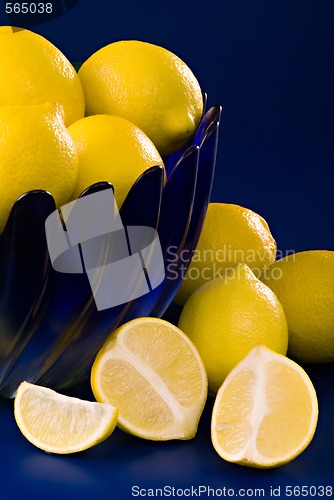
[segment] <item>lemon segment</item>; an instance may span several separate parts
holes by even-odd
[[[16,394],[14,406],[14,413],[17,424],[24,436],[37,447],[47,452],[59,454],[67,454],[85,450],[103,441],[109,437],[115,428],[117,421],[118,410],[111,405],[81,400],[76,398],[62,395],[48,388],[32,384],[24,381],[19,387]]]
[[[318,414],[317,396],[311,381],[305,371],[293,361],[262,346],[257,346],[232,370],[217,393],[212,415],[211,432],[212,443],[217,452],[223,459],[243,465],[262,468],[274,467],[289,462],[300,454],[310,444],[316,429]]]
[[[192,438],[196,433],[199,419],[205,403],[207,394],[207,379],[203,364],[196,350],[185,334],[172,324],[158,318],[140,318],[131,321],[114,332],[98,354],[92,368],[91,377],[92,390],[98,401],[109,403],[119,408],[118,424],[122,429],[140,437],[153,440],[184,439]]]

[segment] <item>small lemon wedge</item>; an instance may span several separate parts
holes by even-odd
[[[14,413],[17,424],[24,436],[33,444],[44,451],[52,453],[65,454],[83,451],[103,441],[110,436],[116,426],[118,410],[110,405],[87,401],[59,394],[51,389],[29,383],[24,381],[19,387],[16,394],[14,406]]]
[[[262,346],[257,346],[232,370],[217,393],[212,415],[211,434],[213,446],[223,459],[243,465],[262,468],[274,467],[289,462],[300,454],[311,442],[317,425],[318,413],[317,397],[313,385],[305,371],[293,361]]]
[[[140,437],[153,440],[190,439],[196,434],[198,423],[207,397],[207,379],[205,369],[199,354],[187,336],[175,326],[166,321],[155,318],[138,318],[123,325],[112,334],[98,354],[92,368],[91,377],[91,384],[94,395],[98,401],[111,404],[119,408],[118,424],[121,429]]]

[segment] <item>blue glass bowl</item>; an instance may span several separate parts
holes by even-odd
[[[153,167],[142,174],[132,187],[120,210],[124,226],[139,225],[157,228],[165,264],[165,278],[159,286],[143,296],[124,304],[101,311],[97,310],[86,274],[63,274],[54,270],[50,262],[45,233],[45,219],[56,209],[53,197],[45,191],[31,191],[21,196],[14,205],[0,241],[0,394],[6,397],[13,397],[18,386],[24,380],[61,390],[81,380],[87,373],[98,351],[110,333],[121,324],[131,319],[142,316],[162,317],[182,282],[182,274],[189,264],[201,231],[210,197],[215,165],[221,106],[214,106],[206,112],[194,137],[187,146],[165,159],[167,182],[163,185],[163,171],[161,167]],[[81,196],[87,195],[110,187],[109,183],[101,182],[90,187]],[[167,264],[171,258],[169,249],[173,249],[171,266]]]

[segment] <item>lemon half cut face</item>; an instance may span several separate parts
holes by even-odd
[[[218,454],[226,460],[248,466],[261,468],[276,467],[290,461],[299,455],[310,443],[315,432],[318,418],[318,404],[316,394],[312,383],[305,371],[293,361],[262,346],[256,346],[230,373],[218,391],[213,409],[211,431],[212,442]]]
[[[196,349],[185,334],[169,322],[156,318],[137,318],[118,328],[109,338],[98,354],[92,368],[91,377],[92,390],[98,401],[108,403],[119,408],[118,424],[123,430],[143,438],[153,440],[188,439],[195,437],[198,424],[207,397],[207,377],[202,361]]]

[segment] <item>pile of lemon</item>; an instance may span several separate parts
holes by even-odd
[[[58,206],[80,195],[82,191],[95,182],[108,181],[114,185],[116,202],[120,207],[133,183],[144,171],[153,166],[164,166],[163,157],[174,152],[186,143],[196,130],[203,112],[203,100],[200,85],[189,67],[178,57],[166,49],[149,43],[134,40],[114,42],[100,49],[85,61],[78,74],[63,53],[45,38],[28,30],[2,26],[0,30],[0,82],[1,86],[0,105],[0,233],[4,230],[11,208],[18,197],[29,190],[40,189],[49,191],[54,197]]]
[[[189,439],[194,437],[208,394],[214,398],[211,433],[213,446],[225,460],[255,467],[274,467],[290,461],[307,447],[315,433],[318,415],[317,397],[311,381],[299,362],[334,362],[334,252],[322,250],[298,252],[276,261],[277,246],[266,221],[252,210],[234,204],[212,203],[208,209],[203,231],[186,276],[175,299],[183,306],[178,326],[157,318],[137,318],[112,333],[98,354],[91,370],[91,385],[96,401],[84,401],[59,394],[51,389],[24,382],[18,388],[15,399],[15,418],[23,434],[35,445],[50,453],[72,453],[86,449],[106,439],[116,426],[139,437],[154,440]],[[77,195],[94,182],[109,181],[114,184],[117,204],[123,202],[131,186],[142,172],[155,164],[164,168],[163,158],[184,145],[195,131],[203,112],[202,94],[198,82],[186,64],[166,49],[139,41],[115,42],[99,50],[83,63],[78,74],[63,54],[47,40],[31,31],[0,27],[0,192],[0,231],[4,229],[12,205],[23,192],[33,189],[50,190],[59,206]]]
[[[18,388],[15,400],[15,418],[23,434],[37,447],[52,453],[71,453],[89,448],[108,438],[116,426],[138,437],[153,440],[190,439],[195,436],[208,394],[215,399],[212,412],[211,429],[212,444],[220,456],[228,461],[259,468],[277,467],[294,459],[310,444],[316,430],[318,415],[317,395],[308,374],[297,362],[330,362],[334,360],[334,324],[333,317],[334,295],[334,252],[317,250],[295,253],[275,262],[273,253],[271,265],[264,265],[259,279],[245,262],[234,263],[234,251],[243,238],[247,249],[271,254],[273,240],[268,228],[260,217],[252,211],[233,205],[220,204],[214,207],[216,228],[218,212],[223,218],[236,210],[239,215],[234,222],[238,243],[224,237],[224,226],[221,226],[221,242],[230,246],[229,260],[222,263],[223,275],[200,285],[183,306],[178,327],[160,318],[137,318],[123,325],[111,334],[98,354],[91,369],[91,387],[97,402],[85,401],[62,395],[50,389],[24,382]],[[210,216],[212,204],[209,209],[202,237],[210,239]],[[259,223],[249,233],[249,223],[254,218]]]

